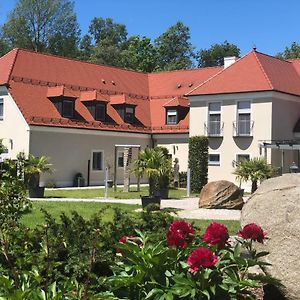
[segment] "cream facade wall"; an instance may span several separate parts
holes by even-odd
[[[220,165],[210,165],[208,169],[208,181],[221,180],[227,180],[235,182],[235,177],[233,174],[235,161],[238,154],[249,154],[251,158],[261,156],[261,152],[259,146],[261,140],[270,140],[272,137],[272,92],[260,92],[258,93],[246,93],[232,94],[197,96],[189,97],[190,101],[190,136],[201,135],[207,135],[205,124],[208,122],[208,104],[212,102],[221,102],[221,127],[223,128],[221,137],[209,137],[209,154],[220,154]],[[237,118],[237,102],[246,100],[251,102],[251,119],[253,123],[252,135],[248,137],[235,137],[233,123]],[[248,187],[250,183],[247,183],[244,187]],[[271,151],[268,156],[271,160]]]
[[[37,156],[46,155],[50,157],[55,170],[53,174],[44,174],[41,179],[41,185],[46,184],[53,183],[57,186],[72,186],[74,175],[79,172],[83,174],[86,183],[88,176],[88,172],[90,172],[90,185],[104,185],[105,175],[104,170],[100,171],[92,171],[92,151],[103,151],[103,157],[104,165],[108,163],[110,166],[110,179],[113,179],[114,165],[114,150],[116,144],[136,145],[140,145],[142,150],[151,145],[150,142],[150,136],[147,134],[140,134],[120,132],[98,131],[79,129],[30,126],[30,153]],[[123,168],[117,168],[117,184],[123,183]],[[137,150],[133,150],[133,159],[137,157]],[[136,180],[133,174],[131,174],[131,181],[133,184]],[[88,171],[88,162],[90,160],[90,168]]]
[[[4,156],[11,158],[15,158],[18,152],[25,152],[27,155],[29,151],[29,127],[27,123],[16,104],[6,87],[0,85],[0,98],[3,99],[3,118],[0,122],[0,138],[3,139],[3,144],[7,147],[8,153]]]
[[[182,172],[186,172],[188,167],[188,141],[189,135],[187,134],[155,134],[154,136],[153,134],[154,144],[155,146],[159,146],[167,148],[169,150],[169,154],[172,155],[172,163],[174,166],[174,160],[176,157],[179,161],[179,171]]]
[[[279,93],[275,93],[274,95],[272,107],[272,140],[293,140],[296,138],[293,131],[295,126],[297,122],[300,117],[300,97]],[[283,159],[283,168],[282,172],[285,173],[290,171],[289,168],[294,161],[299,167],[300,165],[299,153],[298,150],[294,150],[274,149],[272,152],[272,165],[277,167],[281,167]]]

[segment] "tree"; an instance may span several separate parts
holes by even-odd
[[[258,158],[256,157],[250,160],[244,159],[237,163],[235,170],[233,174],[235,174],[237,179],[238,179],[245,182],[249,180],[252,182],[251,193],[253,193],[257,188],[258,181],[260,181],[264,179],[272,177],[274,173],[274,168],[270,165],[267,162],[264,158]]]
[[[294,42],[293,42],[290,47],[286,47],[284,51],[280,53],[279,52],[276,56],[281,59],[289,59],[300,58],[300,45],[298,43]]]
[[[193,61],[194,55],[193,50],[194,48],[190,42],[190,33],[189,28],[179,21],[174,25],[167,29],[168,30],[155,39],[155,44],[157,48],[159,60],[159,69],[164,70],[190,69],[193,65]]]
[[[92,58],[91,57],[93,47],[92,42],[92,37],[89,35],[87,34],[83,36],[80,42],[79,49],[79,53],[78,58],[83,60],[88,61]]]
[[[222,66],[224,62],[224,57],[234,56],[238,57],[240,54],[240,50],[236,45],[232,44],[225,40],[224,43],[220,44],[216,44],[212,45],[209,49],[202,49],[197,53],[198,67]]]
[[[37,52],[43,51],[66,56],[75,56],[77,52],[77,46],[80,33],[79,28],[74,10],[74,5],[72,1],[68,0],[18,0],[17,4],[8,17],[7,22],[3,25],[2,30],[3,37],[11,47],[20,47],[33,50]]]
[[[127,33],[126,26],[122,24],[114,23],[112,19],[110,18],[105,19],[101,18],[94,18],[91,22],[89,27],[89,31],[94,41],[95,45],[92,50],[91,59],[92,61],[103,64],[117,66],[121,66],[121,54],[124,49],[126,45],[127,37]]]
[[[9,45],[8,45],[4,39],[0,38],[0,57],[6,54],[10,49]]]
[[[133,36],[129,38],[126,47],[126,49],[122,51],[122,67],[139,71],[146,72],[153,72],[157,67],[158,61],[157,50],[152,44],[150,39],[146,37],[141,38],[138,36]]]

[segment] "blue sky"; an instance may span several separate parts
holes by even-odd
[[[191,42],[197,49],[206,48],[215,43],[221,43],[226,39],[240,47],[242,55],[250,51],[254,43],[259,51],[273,55],[281,51],[295,41],[300,43],[300,28],[299,24],[300,14],[300,0],[205,0],[86,0],[75,0],[75,8],[80,26],[83,34],[87,32],[90,21],[93,17],[97,16],[105,18],[110,17],[116,22],[125,24],[130,35],[136,35],[147,36],[153,39],[163,32],[170,26],[180,20],[190,28],[192,38]],[[5,22],[7,14],[14,6],[16,0],[0,0],[0,25]]]

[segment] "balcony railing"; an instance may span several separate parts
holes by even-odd
[[[250,120],[242,120],[238,121],[234,121],[233,124],[233,136],[252,136],[253,134],[254,121]]]
[[[206,123],[204,123],[205,132],[207,136],[212,137],[222,137],[223,135],[223,131],[224,123],[220,121],[210,121]]]

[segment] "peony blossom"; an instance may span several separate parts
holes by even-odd
[[[243,238],[244,239],[250,239],[254,241],[256,241],[260,243],[264,243],[263,242],[266,237],[266,234],[259,225],[255,224],[256,223],[252,223],[244,226],[244,228],[238,232],[238,236]]]
[[[224,247],[227,243],[229,238],[229,235],[227,227],[225,225],[214,222],[207,227],[207,228],[203,236],[203,240],[208,243],[209,243],[210,246],[218,245],[218,249],[220,249]]]
[[[170,226],[167,235],[167,243],[169,247],[174,246],[183,249],[187,247],[187,245],[192,239],[195,233],[195,231],[190,224],[184,221],[174,221]]]
[[[187,260],[187,262],[190,267],[190,269],[189,269],[191,273],[197,273],[201,267],[205,268],[209,268],[214,266],[217,262],[217,258],[215,254],[210,250],[204,247],[195,250],[191,253]]]
[[[133,238],[137,237],[133,235],[129,235],[127,236],[123,236],[119,239],[119,243],[122,244],[128,243],[127,242],[129,238]],[[117,248],[116,252],[118,253],[122,253],[122,249]],[[136,243],[138,245],[142,244],[141,243],[140,241],[134,241],[134,243]]]

